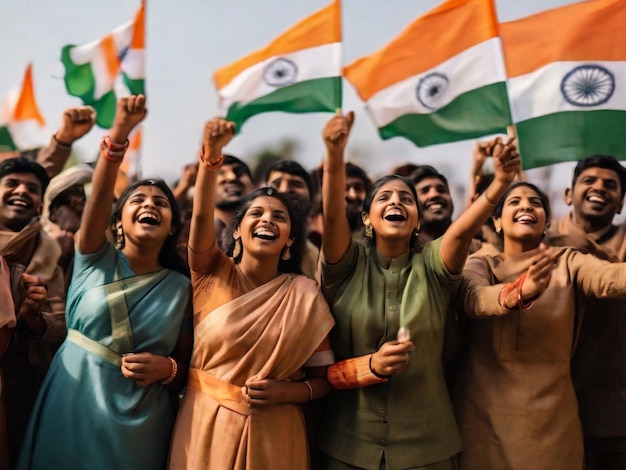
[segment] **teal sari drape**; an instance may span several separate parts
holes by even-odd
[[[132,352],[146,352],[166,356],[172,353],[179,335],[184,314],[189,305],[190,285],[184,276],[166,269],[145,275],[135,276],[123,255],[108,244],[101,251],[88,255],[77,254],[67,304],[68,336],[55,357],[42,388],[31,419],[17,469],[165,469],[171,430],[175,418],[172,398],[162,385],[156,384],[143,388],[123,376],[120,369],[121,355]]]

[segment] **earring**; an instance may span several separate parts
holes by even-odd
[[[418,224],[418,226],[416,228],[414,232],[414,236],[417,237],[420,235],[421,225],[422,224]]]
[[[373,236],[373,231],[371,223],[367,223],[369,224],[366,224],[364,229],[365,233],[365,237],[370,238],[374,237]]]
[[[290,247],[287,245],[286,245],[282,253],[281,258],[282,260],[287,261],[291,259],[291,254]]]
[[[232,257],[236,259],[237,258],[241,255],[242,249],[241,239],[236,237],[234,246],[233,248]]]
[[[169,232],[168,232],[170,236],[175,235],[173,234],[177,231],[176,230],[173,226]]]
[[[125,239],[123,229],[121,225],[121,224],[116,227],[115,245],[116,249],[120,250],[124,247],[125,243]]]

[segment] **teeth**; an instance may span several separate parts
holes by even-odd
[[[528,215],[522,215],[524,216],[520,216],[517,220],[519,222],[527,222],[534,223],[535,221],[536,220],[532,217]]]
[[[146,223],[150,225],[157,225],[158,223],[157,218],[152,214],[143,214],[138,219],[140,223]]]
[[[431,209],[438,210],[443,208],[443,205],[439,203],[429,204],[429,209]]]
[[[605,201],[603,198],[596,196],[591,196],[587,199],[591,202],[600,203],[605,203]]]

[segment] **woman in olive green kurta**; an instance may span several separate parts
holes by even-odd
[[[323,457],[323,468],[405,469],[421,467],[443,469],[452,468],[453,458],[462,448],[444,381],[441,358],[444,321],[449,300],[466,257],[472,237],[491,213],[491,202],[503,194],[519,167],[519,159],[513,155],[514,147],[494,140],[496,176],[488,190],[489,196],[481,198],[454,222],[443,237],[429,244],[420,253],[413,249],[419,222],[415,190],[411,181],[398,176],[385,177],[376,182],[365,200],[363,222],[371,234],[372,246],[364,247],[352,241],[344,207],[345,174],[343,152],[353,120],[353,114],[335,115],[323,131],[328,155],[324,163],[323,186],[324,222],[322,284],[337,323],[332,339],[336,355],[340,361],[329,369],[329,380],[337,390],[332,392],[325,424],[320,430],[319,442]],[[401,327],[407,327],[413,340],[399,337]]]
[[[549,219],[548,199],[538,188],[528,183],[518,183],[511,188],[496,207],[494,220],[503,237],[503,251],[495,256],[474,256],[465,265],[460,295],[466,315],[479,319],[471,321],[468,349],[452,394],[465,449],[460,458],[461,469],[536,469],[570,470],[583,469],[583,444],[576,399],[570,375],[570,361],[575,346],[584,297],[591,295],[601,298],[626,296],[626,264],[610,263],[571,248],[548,248],[540,244]]]

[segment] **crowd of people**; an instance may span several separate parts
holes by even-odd
[[[361,469],[384,470],[625,469],[626,461],[626,227],[614,224],[626,194],[626,169],[611,155],[591,155],[578,163],[564,200],[573,210],[560,220],[552,220],[549,197],[523,175],[514,137],[499,137],[476,145],[466,207],[455,216],[447,178],[431,166],[407,164],[372,182],[363,168],[344,160],[355,115],[351,112],[333,115],[320,134],[327,153],[322,166],[308,171],[295,161],[280,160],[265,170],[264,181],[254,181],[249,165],[224,150],[235,134],[234,124],[218,117],[206,122],[197,162],[187,165],[171,189],[162,179],[140,179],[119,192],[116,182],[132,130],[146,117],[145,96],[120,98],[113,126],[102,139],[96,165],[78,165],[63,171],[73,143],[92,130],[95,112],[87,106],[68,109],[49,145],[36,153],[0,160],[0,469]],[[488,159],[494,171],[484,171]]]

